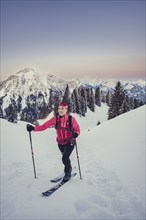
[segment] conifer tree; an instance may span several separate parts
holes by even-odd
[[[125,91],[124,91],[120,82],[121,81],[118,81],[115,88],[114,92],[111,96],[111,100],[110,105],[108,112],[108,119],[111,119],[119,115],[120,115],[120,109],[124,100],[125,96]]]
[[[22,111],[21,116],[21,120],[26,121],[31,123],[35,123],[38,117],[37,112],[38,114],[37,109],[36,96],[32,94],[31,95],[27,97],[26,102],[26,106]]]
[[[89,107],[90,99],[90,89],[88,88],[86,88],[87,101],[87,107]]]
[[[22,97],[19,95],[17,99],[17,107],[19,114],[22,108]]]
[[[57,92],[56,94],[55,92],[54,99],[54,114],[56,115],[58,111],[58,106],[61,101],[61,98],[59,92]]]
[[[20,111],[21,109],[21,104],[16,101],[18,100],[14,100],[17,98],[15,96],[14,98],[10,98],[11,103],[13,108],[17,115]]]
[[[139,106],[145,105],[144,104],[142,100],[139,100]]]
[[[17,113],[14,108],[12,104],[11,104],[5,109],[6,115],[7,120],[13,123],[16,123],[17,121]]]
[[[79,102],[80,98],[79,96],[79,92],[77,88],[76,87],[73,91],[74,95],[75,105],[76,113],[82,115],[81,107],[81,103]]]
[[[89,90],[89,100],[88,105],[89,109],[93,112],[95,112],[95,97],[93,91],[93,90],[91,87]]]
[[[70,99],[70,93],[68,84],[67,84],[64,94],[62,101],[66,103],[69,103]]]
[[[137,99],[135,97],[134,100],[134,109],[138,108],[139,107],[139,103]]]
[[[76,113],[76,109],[75,96],[75,92],[73,90],[73,93],[71,95],[71,102],[70,100],[71,103],[70,110],[72,113]]]
[[[106,97],[105,93],[101,90],[100,95],[101,93],[101,102],[106,103]]]
[[[133,97],[130,97],[130,101],[129,99],[130,105],[130,109],[133,110],[134,108],[134,101]]]
[[[3,100],[7,95],[6,93],[4,96],[0,97],[0,118],[6,118],[6,115],[4,110],[3,109]]]
[[[0,98],[0,118],[3,118],[4,116],[2,107],[3,103],[3,98]]]
[[[71,112],[71,104],[70,100],[71,96],[70,94],[69,85],[67,84],[64,94],[62,101],[68,104],[68,112]]]
[[[110,92],[108,91],[106,95],[106,100],[107,106],[110,106],[110,101],[111,97],[110,96]]]
[[[81,108],[82,116],[86,116],[85,115],[87,111],[87,101],[86,90],[82,87],[80,90],[80,98]]]
[[[101,97],[100,88],[98,86],[95,90],[95,104],[100,107],[101,107]]]
[[[122,104],[119,110],[119,113],[122,114],[127,112],[130,111],[130,100],[128,96],[125,96]]]
[[[4,118],[2,106],[0,106],[0,118]]]
[[[46,118],[46,117],[50,112],[49,106],[48,105],[45,101],[44,95],[40,92],[39,92],[37,100],[37,111],[38,119],[42,119]]]
[[[49,108],[53,110],[54,106],[53,107],[54,101],[53,91],[54,90],[50,89],[49,94],[49,104],[48,102]]]

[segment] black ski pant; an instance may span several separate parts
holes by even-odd
[[[69,158],[74,148],[74,144],[70,143],[64,145],[58,144],[58,146],[62,154],[62,161],[65,167],[64,166],[64,170],[65,174],[69,172],[71,172],[72,168],[71,166],[71,162]]]

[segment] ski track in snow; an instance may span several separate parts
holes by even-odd
[[[3,186],[4,192],[3,190],[2,205],[2,219],[56,219],[56,215],[60,217],[58,219],[132,219],[139,219],[143,219],[144,214],[142,210],[144,210],[143,203],[139,200],[137,196],[132,193],[122,185],[116,174],[104,169],[101,165],[92,159],[92,163],[95,165],[96,175],[93,176],[90,167],[90,162],[85,167],[84,165],[88,162],[85,160],[82,166],[85,168],[82,170],[83,176],[83,180],[79,180],[79,175],[75,177],[69,182],[67,183],[50,197],[45,198],[41,196],[41,192],[55,184],[49,182],[49,178],[43,174],[44,170],[38,169],[38,179],[32,179],[32,171],[27,172],[28,165],[21,163],[12,163],[5,171],[8,175],[2,174],[6,177],[4,182],[8,183],[6,187]],[[20,186],[21,190],[20,189],[17,195],[17,186]],[[63,198],[66,197],[67,203],[63,203]],[[70,198],[70,191],[74,191]],[[92,152],[89,157],[93,158]],[[62,210],[66,210],[66,212],[62,212]],[[3,198],[10,198],[8,199],[3,199]],[[26,182],[26,177],[27,179],[27,185]],[[80,189],[80,192],[77,190]],[[45,211],[48,210],[48,213]]]

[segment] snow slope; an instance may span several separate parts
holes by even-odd
[[[53,185],[49,180],[63,172],[63,166],[61,160],[61,155],[55,142],[56,135],[54,129],[49,129],[43,132],[32,133],[33,146],[34,152],[37,175],[37,179],[34,178],[30,146],[28,133],[26,131],[26,122],[20,122],[17,124],[13,124],[1,119],[1,219],[11,220],[16,219],[87,219],[134,219],[136,220],[145,219],[145,184],[144,180],[145,174],[145,105],[135,110],[129,112],[109,121],[107,121],[98,126],[91,124],[91,120],[97,122],[97,115],[88,115],[84,120],[76,115],[76,117],[82,128],[81,135],[77,140],[83,180],[80,180],[78,175],[48,198],[42,197],[40,193]],[[78,172],[76,154],[74,150],[71,156],[73,166]],[[87,129],[89,124],[90,129]]]

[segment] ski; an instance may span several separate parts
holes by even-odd
[[[62,175],[58,176],[55,178],[50,180],[50,182],[56,183],[63,179],[64,175],[64,172]],[[72,169],[76,169],[76,165],[75,167]]]
[[[61,175],[55,178],[50,180],[50,181],[54,183],[58,182],[63,179],[64,174]]]
[[[69,181],[71,181],[69,180],[77,174],[78,173],[72,173],[70,179],[67,181],[63,181],[63,180],[59,183],[53,187],[48,190],[44,192],[42,192],[42,195],[48,197],[46,196],[51,196],[52,194],[66,183]]]

